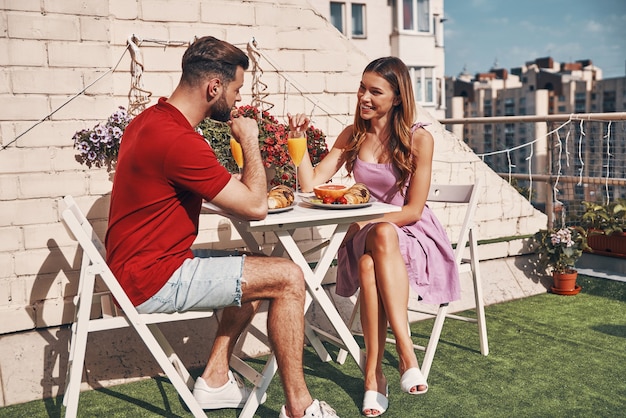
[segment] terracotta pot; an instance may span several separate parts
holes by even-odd
[[[626,258],[626,233],[622,233],[616,232],[615,234],[609,235],[590,233],[587,238],[589,247],[591,247],[594,253],[603,255]]]
[[[552,273],[553,277],[553,285],[552,289],[551,289],[553,293],[570,295],[577,294],[580,290],[580,286],[576,286],[576,281],[578,272],[575,270],[571,270],[564,273],[554,272]]]

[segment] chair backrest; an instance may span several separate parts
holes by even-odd
[[[458,266],[462,262],[464,250],[470,238],[470,234],[474,226],[474,218],[478,202],[481,181],[477,178],[475,184],[456,184],[450,185],[432,184],[429,191],[427,201],[432,202],[458,204],[466,204],[467,206],[458,238],[454,243],[456,244],[455,253],[455,260]]]
[[[67,207],[62,213],[63,220],[70,230],[78,242],[83,251],[83,257],[81,271],[81,280],[79,284],[79,295],[82,291],[82,276],[88,268],[95,272],[103,281],[108,290],[102,297],[109,297],[106,293],[110,293],[125,314],[131,312],[137,314],[132,303],[106,263],[105,256],[106,251],[104,245],[95,232],[92,226],[78,206],[72,196],[67,196],[63,199]],[[108,311],[102,314],[109,315],[113,313]]]
[[[63,198],[67,208],[63,213],[63,217],[70,229],[85,251],[91,251],[96,250],[100,257],[97,257],[95,253],[89,255],[93,262],[100,258],[104,261],[106,251],[104,245],[93,229],[92,225],[90,223],[78,206],[73,197],[69,195]],[[76,233],[79,229],[83,231],[84,236],[80,233],[76,237]],[[93,246],[95,248],[89,248]]]

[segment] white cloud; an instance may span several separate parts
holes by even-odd
[[[491,18],[487,20],[490,23],[492,23],[496,25],[509,25],[510,21],[507,17],[499,17],[497,18]]]
[[[591,20],[586,23],[585,28],[586,31],[591,32],[598,33],[603,31],[603,26],[602,24],[592,20]]]

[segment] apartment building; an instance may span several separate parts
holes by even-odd
[[[310,0],[311,5],[371,60],[383,56],[393,55],[400,58],[407,64],[413,77],[416,99],[420,106],[436,118],[443,118],[445,114],[445,81],[444,72],[445,68],[443,26],[444,26],[444,0],[391,0],[383,2],[376,0],[344,1]]]
[[[473,75],[463,73],[456,77],[449,78],[446,83],[446,118],[461,118],[542,115],[621,112],[626,111],[626,77],[602,79],[602,70],[587,59],[571,62],[557,63],[550,56],[527,62],[523,66],[511,69],[493,68],[487,72]],[[496,171],[502,173],[517,173],[556,174],[585,177],[626,178],[626,169],[623,160],[626,153],[626,133],[622,123],[621,128],[611,130],[605,122],[576,124],[572,123],[567,128],[551,134],[561,123],[511,122],[500,123],[462,124],[449,125],[448,129],[461,138]],[[580,182],[560,191],[560,198],[573,201],[593,200],[595,195],[600,193],[598,188]],[[536,194],[536,203],[543,204],[551,192],[542,190]],[[522,146],[535,140],[533,148]],[[564,165],[562,157],[566,154],[569,158]],[[616,192],[616,196],[625,194],[626,190]]]

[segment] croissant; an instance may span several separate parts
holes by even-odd
[[[294,193],[292,189],[287,186],[283,185],[279,185],[272,188],[268,193],[268,208],[273,209],[284,208],[290,206],[294,201]]]
[[[344,196],[348,204],[360,204],[369,202],[370,198],[370,193],[366,186],[362,183],[356,183],[348,189]]]

